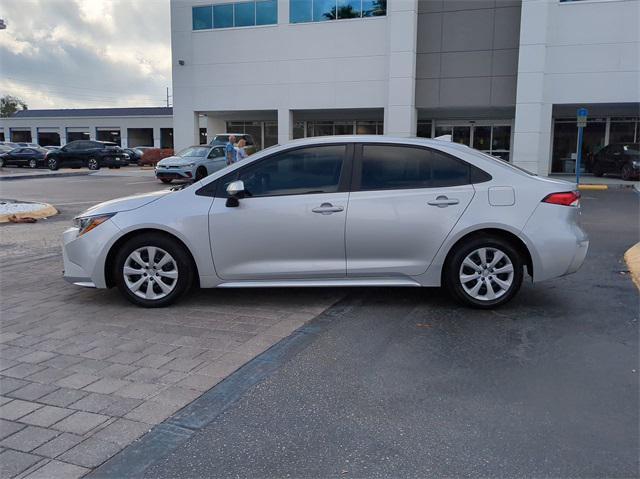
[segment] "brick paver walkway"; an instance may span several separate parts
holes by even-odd
[[[174,307],[152,310],[138,308],[125,302],[116,291],[82,289],[66,284],[61,278],[62,265],[59,256],[48,256],[35,260],[4,262],[0,271],[0,473],[3,478],[22,477],[72,478],[84,475],[209,389],[225,377],[337,301],[343,292],[333,290],[202,290]]]

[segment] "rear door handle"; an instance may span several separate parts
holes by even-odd
[[[343,207],[339,206],[334,206],[330,203],[322,203],[320,206],[312,209],[312,212],[327,215],[334,213],[343,211],[344,209]]]
[[[439,196],[434,200],[427,203],[432,206],[436,206],[442,208],[452,205],[454,205],[459,204],[459,200],[454,198],[450,199],[446,196],[442,195],[443,196]]]

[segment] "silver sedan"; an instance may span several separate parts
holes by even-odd
[[[265,150],[178,191],[165,191],[110,201],[91,208],[75,219],[75,225],[64,233],[64,278],[74,284],[101,288],[118,287],[125,297],[141,307],[169,306],[195,286],[210,288],[325,286],[445,287],[461,303],[486,309],[506,303],[517,293],[527,272],[535,283],[575,272],[582,264],[588,250],[588,238],[578,224],[580,196],[573,183],[538,177],[468,147],[445,141],[374,136],[342,136],[299,140]]]

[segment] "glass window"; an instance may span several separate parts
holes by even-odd
[[[494,126],[493,131],[492,150],[509,150],[510,148],[511,126]]]
[[[427,138],[431,138],[432,136],[432,122],[430,121],[418,121],[417,126],[417,136],[420,137]]]
[[[336,0],[313,0],[313,21],[316,22],[322,21],[333,20],[337,18],[336,13]]]
[[[308,22],[312,21],[312,0],[290,0],[290,22],[293,23]]]
[[[314,122],[308,122],[308,137],[325,136],[329,136],[333,135],[333,121],[316,121]]]
[[[379,122],[373,121],[358,121],[356,125],[356,134],[363,135],[373,135],[377,134],[377,123]]]
[[[635,139],[636,123],[627,121],[626,122],[616,121],[612,119],[610,123],[610,128],[609,143],[632,143]]]
[[[225,4],[221,5],[213,5],[213,24],[214,28],[226,28],[233,27],[233,4]]]
[[[353,133],[354,127],[353,122],[335,122],[334,127],[334,135],[352,135]]]
[[[386,0],[362,0],[362,17],[382,16],[386,15]]]
[[[234,24],[236,27],[247,26],[251,26],[255,25],[255,9],[256,7],[254,2],[243,2],[234,4],[235,14],[235,19]]]
[[[337,0],[337,15],[338,19],[359,18],[361,15],[361,0]]]
[[[198,30],[209,29],[213,28],[213,13],[212,6],[203,6],[199,7],[192,7],[192,18],[193,30]]]
[[[298,122],[294,122],[293,127],[293,139],[300,139],[305,137],[305,131],[304,124],[303,120]]]
[[[451,135],[452,133],[452,127],[450,126],[443,126],[437,125],[435,128],[435,138],[446,135]]]
[[[206,147],[189,147],[179,152],[176,156],[183,157],[187,157],[202,158],[206,156],[209,149]]]
[[[363,145],[362,150],[362,161],[360,190],[367,190],[406,189],[429,187],[431,178],[431,152],[425,149],[385,145]]]
[[[268,148],[268,147],[276,145],[278,143],[278,139],[277,122],[273,121],[268,121],[264,123],[264,148]]]
[[[491,126],[474,126],[474,133],[473,148],[483,151],[491,151]]]
[[[266,0],[256,2],[256,20],[255,25],[264,25],[277,24],[277,0]]]
[[[216,158],[224,157],[225,156],[225,152],[224,147],[220,146],[211,149],[210,154],[209,152],[208,157],[209,159]]]
[[[470,134],[471,128],[467,126],[453,126],[453,135],[452,140],[453,142],[463,144],[469,146],[470,144]]]
[[[445,187],[463,185],[469,183],[469,165],[463,161],[459,160],[440,152],[434,151],[432,159],[432,187]]]
[[[329,145],[317,147],[304,148],[286,152],[261,162],[241,172],[238,179],[243,181],[248,195],[253,197],[336,192],[338,190],[339,182],[346,147],[342,145]]]

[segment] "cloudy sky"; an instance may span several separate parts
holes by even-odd
[[[166,87],[171,85],[170,33],[169,0],[1,0],[0,5],[0,16],[7,24],[7,30],[0,30],[0,96],[9,94],[21,97],[30,109],[57,108],[136,106],[162,106],[166,104]]]

